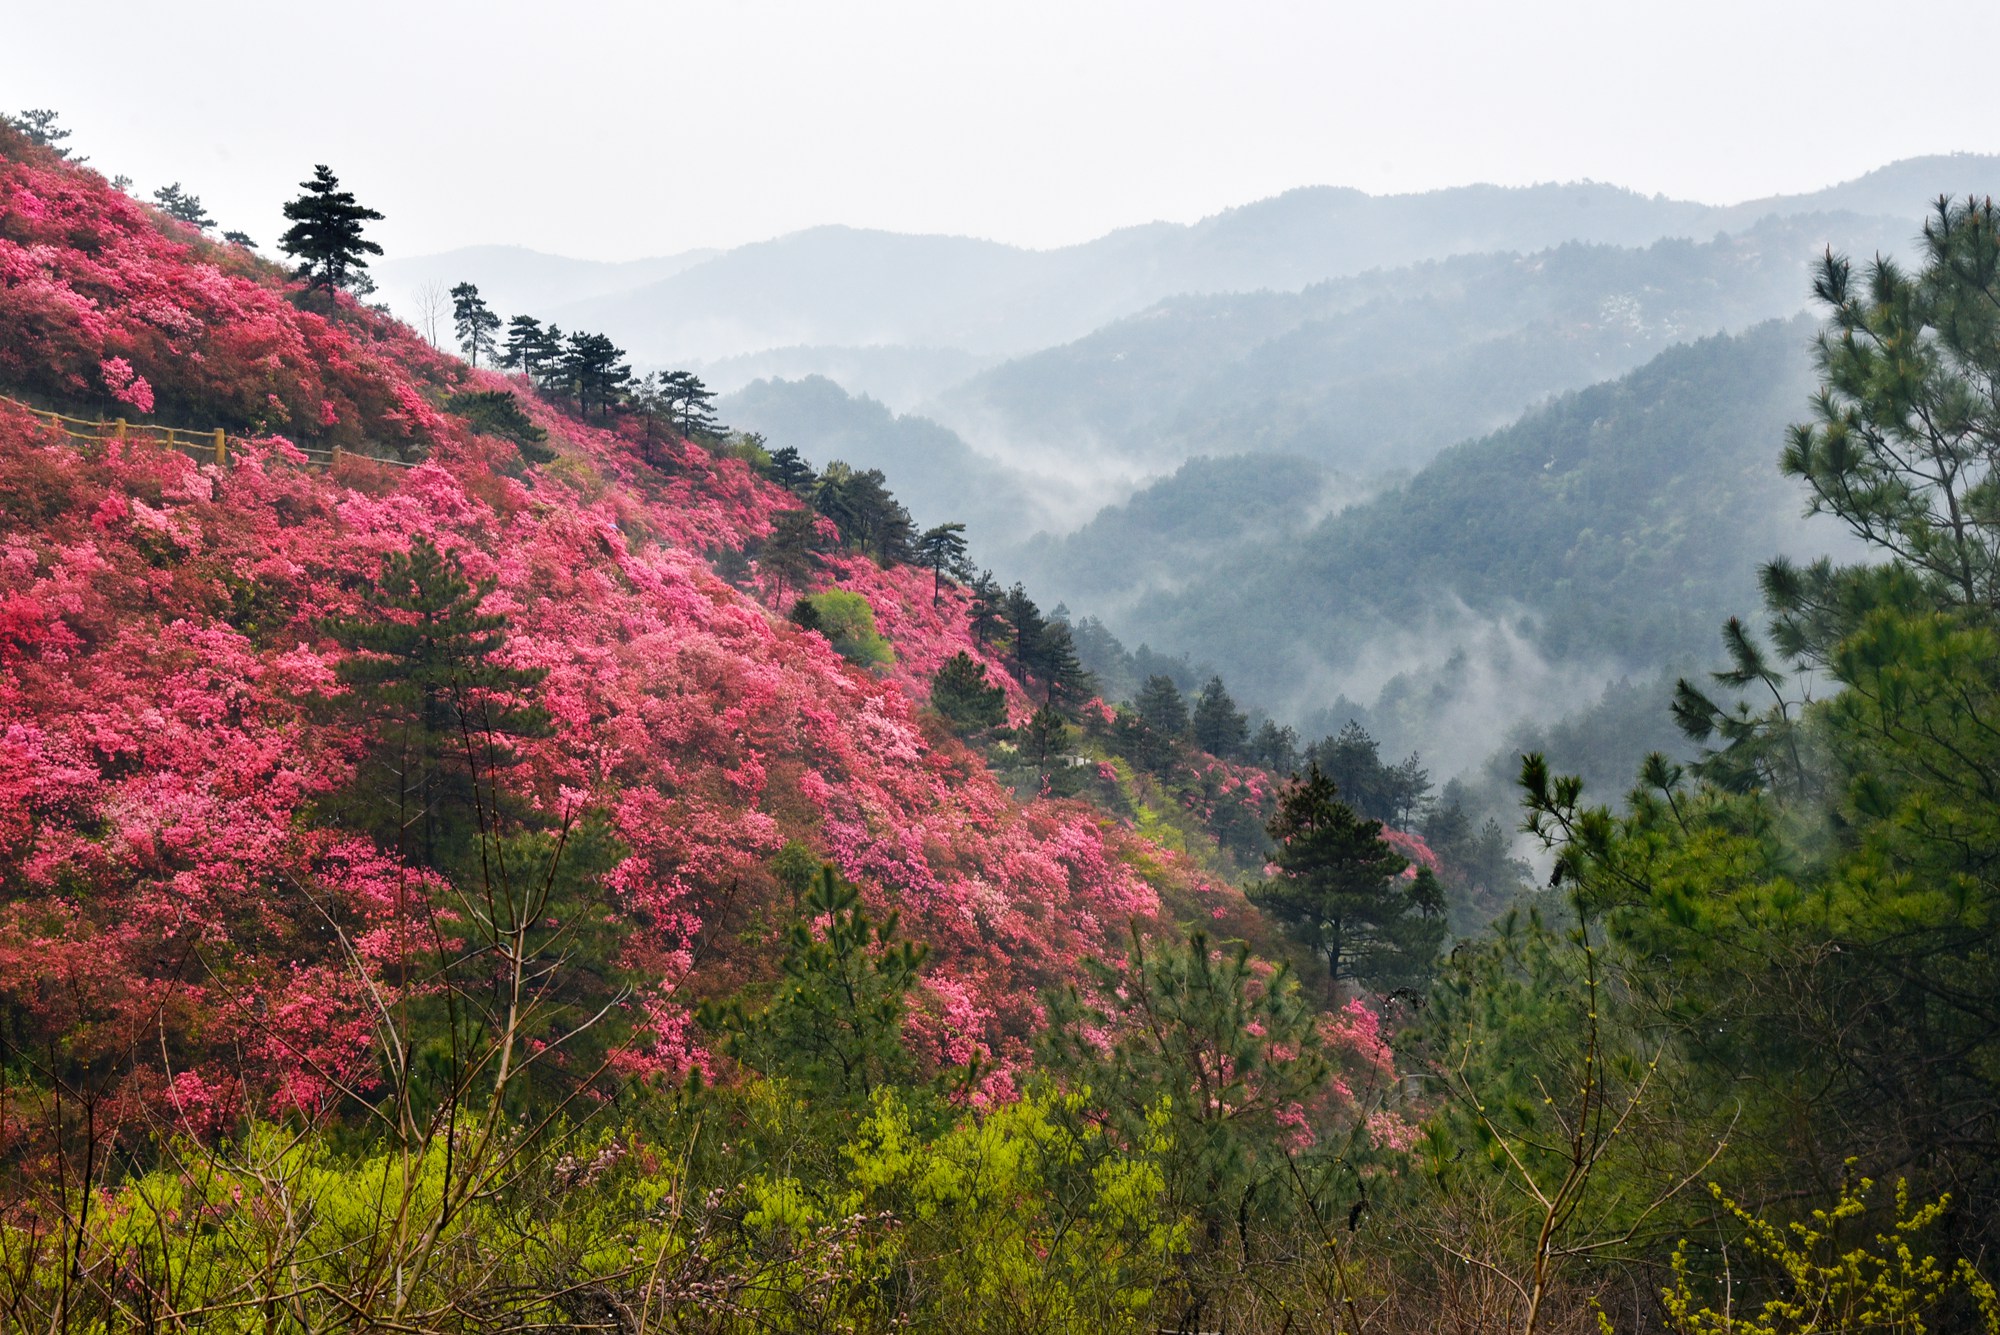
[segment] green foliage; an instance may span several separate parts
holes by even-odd
[[[803,631],[824,633],[818,608],[811,597],[803,596],[795,600],[788,614],[788,619],[792,625]]]
[[[1707,749],[1692,765],[1649,757],[1625,817],[1584,802],[1580,786],[1533,762],[1522,771],[1532,827],[1553,846],[1557,877],[1574,887],[1624,956],[1649,1022],[1671,1027],[1688,1074],[1679,1102],[1691,1123],[1737,1122],[1730,1175],[1767,1199],[1795,1189],[1828,1159],[1893,1165],[1954,1187],[1963,1237],[1989,1247],[2000,1237],[2000,1178],[1990,1128],[2000,1123],[2000,881],[1995,880],[2000,784],[2000,632],[1992,612],[2000,513],[1994,507],[1992,423],[2000,418],[2000,351],[1992,309],[2000,243],[1990,205],[1941,202],[1925,233],[1924,266],[1914,275],[1878,259],[1862,289],[1845,258],[1826,256],[1815,289],[1830,313],[1817,353],[1824,382],[1810,421],[1792,431],[1783,466],[1884,559],[1858,566],[1772,562],[1762,576],[1773,624],[1770,649],[1739,619],[1723,630],[1728,661],[1705,691],[1683,682],[1674,701],[1677,722]]]
[[[1189,715],[1179,689],[1169,676],[1155,675],[1146,681],[1142,690],[1133,702],[1135,712],[1140,722],[1150,731],[1163,738],[1178,739],[1188,731]]]
[[[1169,1283],[1187,1240],[1187,1229],[1167,1199],[1162,1161],[1166,1139],[1156,1125],[1135,1140],[1117,1140],[1093,1120],[1082,1094],[1035,1093],[926,1138],[903,1100],[885,1090],[847,1151],[861,1205],[887,1206],[908,1223],[907,1254],[928,1259],[931,1281],[949,1306],[951,1327],[969,1331],[1073,1330],[1141,1331],[1158,1290]]]
[[[781,887],[788,892],[792,908],[796,913],[802,900],[820,874],[823,865],[816,854],[805,844],[797,840],[788,840],[772,859],[772,870]]]
[[[694,372],[679,370],[654,373],[637,381],[635,400],[642,410],[660,417],[681,437],[700,443],[718,443],[728,436],[728,429],[721,425],[713,410],[714,395]]]
[[[419,535],[406,551],[385,556],[377,580],[364,592],[362,613],[329,621],[327,630],[344,647],[358,652],[341,662],[340,678],[377,703],[417,721],[429,733],[448,736],[470,729],[516,735],[537,735],[546,724],[538,709],[515,698],[542,681],[542,670],[510,668],[496,661],[505,645],[507,620],[503,615],[482,612],[479,607],[495,586],[490,579],[474,585],[458,560]]]
[[[506,641],[506,617],[479,610],[494,583],[469,581],[456,557],[418,536],[407,551],[385,556],[377,581],[365,590],[358,614],[330,619],[326,632],[349,653],[337,669],[376,731],[376,772],[362,776],[361,789],[373,813],[365,822],[385,842],[440,868],[491,815],[499,793],[490,780],[495,769],[515,762],[507,738],[543,735],[549,724],[531,694],[546,673],[507,666],[499,660]]]
[[[545,327],[532,316],[516,315],[508,322],[506,342],[497,355],[496,364],[502,368],[522,371],[538,384],[560,356],[562,344],[561,330],[553,325]]]
[[[758,572],[779,590],[804,588],[818,568],[816,516],[808,507],[777,511],[772,517],[772,530],[758,551]]]
[[[1181,942],[1150,944],[1134,929],[1127,958],[1118,966],[1093,963],[1094,996],[1072,990],[1052,1000],[1047,1060],[1080,1084],[1125,1144],[1158,1146],[1170,1208],[1203,1221],[1211,1238],[1256,1203],[1262,1209],[1289,1187],[1294,1155],[1302,1145],[1335,1133],[1317,1103],[1334,1076],[1320,1033],[1321,1014],[1284,966],[1273,968],[1253,959],[1247,946],[1216,947],[1202,931]]]
[[[58,126],[59,112],[49,108],[23,109],[5,121],[24,135],[30,143],[49,149],[59,158],[81,165],[89,161],[87,157],[75,156],[70,148],[64,146],[62,142],[72,137],[72,131]]]
[[[1514,856],[1511,835],[1490,815],[1475,829],[1467,809],[1468,798],[1461,782],[1452,780],[1420,823],[1418,831],[1442,862],[1451,924],[1454,932],[1467,936],[1490,922],[1522,892],[1531,873],[1527,863]]]
[[[1203,687],[1191,716],[1191,729],[1196,746],[1219,758],[1233,760],[1246,758],[1249,740],[1247,717],[1237,709],[1220,676],[1213,676]]]
[[[964,538],[965,524],[953,522],[932,527],[924,531],[915,543],[915,553],[921,563],[934,572],[934,606],[938,600],[942,582],[948,570],[956,578],[962,576],[967,552],[967,545]]]
[[[1559,896],[1502,918],[1486,940],[1459,947],[1431,992],[1426,1015],[1405,1050],[1421,1058],[1442,1105],[1423,1148],[1425,1173],[1409,1182],[1417,1216],[1431,1222],[1447,1256],[1509,1279],[1509,1324],[1534,1331],[1577,1276],[1623,1255],[1672,1211],[1684,1191],[1725,1148],[1679,1104],[1672,1030],[1651,1017],[1633,991],[1632,971],[1616,967],[1580,893],[1565,904]]]
[[[799,604],[809,607],[813,623],[811,627],[824,635],[835,650],[851,663],[864,668],[883,666],[895,660],[892,648],[877,631],[873,609],[862,594],[847,590],[831,589],[797,599],[793,612],[794,621],[802,625]]]
[[[208,216],[200,198],[190,192],[184,191],[177,181],[154,191],[154,199],[159,208],[171,218],[204,231],[214,226],[214,219]]]
[[[1250,761],[1281,776],[1291,775],[1297,768],[1299,757],[1297,733],[1288,725],[1281,725],[1267,717],[1261,724],[1247,746]]]
[[[1072,751],[1074,743],[1073,731],[1061,711],[1051,705],[1044,705],[1035,711],[1023,732],[1024,751],[1042,771],[1045,784],[1050,773]]]
[[[1938,602],[1969,607],[2000,606],[2000,422],[1995,416],[2000,349],[2000,218],[1992,199],[1939,200],[1923,230],[1923,268],[1914,276],[1880,256],[1869,266],[1865,287],[1855,282],[1851,261],[1828,250],[1817,271],[1813,292],[1829,309],[1828,325],[1814,345],[1823,384],[1814,401],[1814,421],[1792,428],[1782,467],[1810,487],[1815,509],[1837,516],[1862,539],[1921,576]]]
[[[1415,752],[1394,766],[1381,761],[1379,744],[1359,722],[1351,719],[1339,732],[1307,747],[1303,756],[1310,765],[1316,765],[1335,785],[1344,801],[1363,815],[1406,829],[1425,805],[1430,791],[1429,775]]]
[[[563,340],[542,381],[543,386],[574,399],[579,413],[587,418],[594,404],[601,417],[608,417],[615,406],[622,402],[633,375],[624,352],[605,334],[574,331]]]
[[[933,680],[929,703],[959,731],[968,732],[1000,726],[1006,722],[1007,715],[1005,691],[1002,686],[989,683],[985,664],[960,651],[943,665]]]
[[[784,446],[769,452],[767,466],[762,470],[770,480],[800,496],[809,494],[818,475],[793,446]]]
[[[1324,957],[1332,980],[1362,980],[1385,990],[1423,985],[1443,938],[1444,926],[1433,891],[1403,878],[1408,862],[1381,838],[1381,822],[1361,819],[1339,799],[1334,785],[1315,765],[1286,791],[1268,830],[1276,845],[1277,874],[1252,889],[1251,900],[1288,927],[1304,945]]]
[[[363,236],[363,224],[382,220],[382,213],[358,204],[352,192],[340,189],[338,180],[325,164],[316,165],[313,177],[302,184],[305,193],[284,205],[283,215],[291,225],[279,238],[278,248],[299,262],[294,276],[307,282],[308,292],[326,289],[368,290],[373,287],[367,278],[367,255],[382,255],[381,246]]]
[[[830,864],[824,866],[799,902],[798,916],[790,927],[778,990],[766,1005],[754,1013],[737,1004],[707,1010],[704,1023],[723,1034],[723,1049],[734,1059],[767,1076],[784,1077],[815,1097],[851,1104],[887,1084],[908,1081],[913,1072],[902,1038],[906,994],[914,984],[925,953],[922,947],[896,939],[897,914],[878,925],[868,917],[855,887],[841,878]]]
[[[455,335],[474,368],[478,367],[483,352],[490,360],[496,348],[495,336],[502,327],[501,321],[480,295],[477,286],[469,282],[461,282],[450,289]]]
[[[909,560],[914,553],[915,529],[908,511],[889,492],[884,474],[878,469],[857,470],[836,459],[823,469],[811,495],[814,508],[837,526],[843,546],[869,553],[881,566]]]
[[[975,641],[983,648],[993,643],[1006,630],[1005,595],[993,578],[991,571],[982,571],[971,581],[968,611],[968,629]]]
[[[1677,1335],[1817,1335],[1866,1330],[1901,1335],[1925,1335],[1933,1329],[1956,1329],[2000,1335],[2000,1293],[1967,1258],[1946,1262],[1925,1248],[1923,1235],[1934,1230],[1950,1209],[1949,1194],[1927,1204],[1913,1204],[1906,1180],[1897,1181],[1893,1216],[1885,1230],[1866,1235],[1867,1196],[1875,1184],[1866,1177],[1843,1183],[1833,1208],[1814,1209],[1807,1218],[1778,1224],[1751,1212],[1712,1185],[1713,1197],[1740,1234],[1741,1272],[1727,1265],[1720,1281],[1702,1286],[1721,1307],[1719,1311],[1697,1294],[1686,1240],[1676,1249],[1672,1264],[1674,1283],[1661,1295],[1669,1329]]]
[[[524,458],[533,463],[546,463],[556,457],[553,451],[546,448],[547,432],[529,417],[514,394],[504,390],[463,391],[452,394],[444,401],[446,410],[464,419],[475,432],[512,441],[519,447]]]

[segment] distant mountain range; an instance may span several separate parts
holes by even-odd
[[[1906,160],[1827,190],[1722,207],[1652,196],[1593,182],[1514,188],[1480,185],[1389,197],[1326,186],[1298,189],[1187,225],[1156,223],[1126,228],[1077,246],[1037,251],[980,240],[827,226],[716,253],[697,252],[612,265],[569,260],[508,247],[484,247],[382,263],[377,273],[392,307],[405,314],[410,295],[424,280],[475,281],[504,314],[531,313],[608,333],[643,363],[709,362],[784,347],[894,346],[953,349],[975,357],[1016,355],[1064,342],[1175,294],[1296,290],[1327,279],[1465,254],[1540,251],[1570,240],[1639,247],[1668,236],[1697,238],[1746,227],[1771,213],[1846,212],[1903,217],[1941,182],[1966,190],[2000,182],[2000,158],[1963,155]]]
[[[1818,214],[1771,218],[1703,243],[1671,239],[1636,248],[1571,242],[1541,252],[1470,255],[1327,281],[1300,291],[1172,297],[1070,343],[996,364],[933,396],[920,412],[935,448],[914,452],[887,408],[858,417],[839,404],[830,378],[759,380],[722,404],[727,419],[798,447],[810,457],[884,468],[920,512],[968,520],[978,547],[1000,568],[1034,575],[1048,591],[1110,615],[1168,572],[1150,567],[1136,549],[1128,561],[1043,564],[1020,544],[1039,529],[1062,533],[1190,459],[1252,453],[1285,456],[1340,478],[1344,496],[1421,467],[1448,444],[1498,428],[1551,396],[1623,374],[1675,343],[1798,313],[1808,304],[1810,262],[1827,246],[1864,253],[1905,247],[1913,220]],[[1224,486],[1206,497],[1209,528],[1257,527],[1267,516],[1252,504],[1233,522],[1222,513],[1243,491]]]

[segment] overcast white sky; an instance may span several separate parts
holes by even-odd
[[[396,255],[495,241],[606,260],[742,243],[825,222],[977,235],[1030,246],[1063,245],[1148,219],[1190,220],[1298,185],[1333,182],[1384,194],[1483,180],[1514,184],[1588,177],[1715,203],[1815,188],[1916,153],[2000,150],[2000,126],[1980,89],[2000,36],[1995,0],[1512,0],[1401,0],[1377,4],[1167,0],[751,0],[705,4],[603,0],[345,0],[307,5],[285,0],[5,0],[0,5],[0,107],[56,106],[95,166],[135,177],[140,194],[177,177],[223,222],[268,244],[280,229],[277,207],[320,160],[388,218],[375,235]]]

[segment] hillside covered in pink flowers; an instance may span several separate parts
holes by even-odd
[[[102,1070],[111,1122],[171,1111],[196,1125],[325,1107],[337,1089],[366,1085],[382,999],[423,989],[394,963],[438,879],[341,817],[371,745],[330,628],[360,616],[385,559],[425,542],[454,562],[506,626],[504,665],[533,672],[548,727],[517,741],[500,785],[547,828],[587,832],[620,1025],[612,1063],[624,1075],[718,1074],[693,1016],[698,1005],[770,974],[782,943],[784,893],[771,862],[791,842],[826,860],[930,952],[911,1001],[910,1042],[933,1067],[978,1061],[989,1094],[1013,1089],[1052,986],[1080,981],[1083,960],[1119,957],[1129,933],[1193,922],[1269,941],[1276,935],[1184,837],[1162,847],[1119,802],[1117,766],[1086,766],[1079,796],[1018,796],[923,703],[942,664],[961,652],[987,667],[1019,724],[1034,704],[968,628],[966,592],[918,568],[828,551],[814,582],[865,596],[894,661],[867,672],[785,617],[786,590],[745,561],[799,499],[726,450],[648,442],[541,402],[520,379],[473,369],[349,298],[312,309],[268,263],[160,218],[89,174],[11,141],[0,159],[0,391],[43,407],[228,430],[230,455],[222,466],[138,441],[77,443],[22,407],[0,403],[0,916],[0,999],[23,1025],[18,1041]],[[547,438],[531,452],[451,411],[454,396],[508,394]],[[1267,816],[1273,781],[1260,771],[1207,760],[1211,800]],[[1361,1067],[1386,1072],[1374,1015],[1356,1002],[1329,1031]],[[333,470],[311,468],[301,449],[344,451]]]

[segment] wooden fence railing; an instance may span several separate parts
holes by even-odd
[[[224,428],[198,430],[133,422],[121,417],[113,419],[80,419],[38,407],[2,394],[0,400],[42,418],[71,439],[94,442],[138,440],[147,441],[186,453],[198,460],[224,466],[229,462],[231,441],[242,442],[243,436],[231,437]],[[314,465],[328,468],[340,460],[343,451],[293,445]],[[405,461],[364,455],[370,462],[404,468],[413,466]]]

